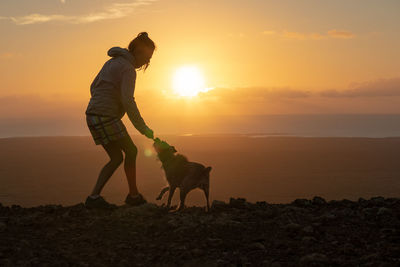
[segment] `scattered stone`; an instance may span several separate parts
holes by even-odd
[[[302,238],[302,242],[308,244],[313,244],[317,242],[317,239],[311,236],[305,236]]]
[[[256,242],[249,244],[248,248],[251,250],[265,250],[265,246],[261,243],[259,242]]]
[[[286,230],[291,231],[297,231],[301,229],[301,225],[294,223],[290,223],[284,226],[285,231]]]
[[[326,255],[318,253],[313,253],[303,256],[300,260],[300,264],[303,266],[324,266],[329,263],[329,261]]]
[[[247,207],[247,203],[245,198],[230,198],[229,205],[236,208],[245,208]]]
[[[204,250],[197,248],[193,249],[192,248],[191,253],[192,255],[197,257],[202,255],[204,254]]]
[[[369,200],[376,206],[383,206],[385,203],[385,198],[380,196],[376,197],[373,197]]]
[[[311,205],[312,204],[310,200],[306,199],[297,199],[293,201],[292,204],[293,204],[300,207],[307,207]]]
[[[214,200],[212,203],[211,208],[214,209],[225,209],[227,207],[227,203],[223,202],[225,201]]]
[[[377,215],[380,216],[391,215],[392,212],[391,209],[384,207],[380,207],[378,210]]]
[[[312,199],[312,203],[316,205],[322,205],[326,204],[326,200],[324,198],[317,196],[316,196]]]
[[[303,232],[309,234],[314,232],[314,228],[312,226],[308,225],[309,226],[305,226],[302,230]]]
[[[2,232],[6,230],[7,229],[7,225],[5,223],[1,222],[0,223],[0,232]]]

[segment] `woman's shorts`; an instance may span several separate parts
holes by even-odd
[[[125,136],[129,136],[126,128],[121,119],[113,117],[96,115],[92,114],[86,114],[86,118],[87,124],[92,136],[94,141],[96,145],[104,144],[108,144],[109,142],[117,140]]]

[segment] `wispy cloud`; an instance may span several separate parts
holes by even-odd
[[[302,40],[319,40],[336,38],[339,39],[349,39],[354,38],[357,36],[355,34],[351,32],[346,30],[341,30],[334,29],[330,30],[325,33],[305,33],[307,32],[283,31],[279,32],[272,30],[265,30],[261,33],[264,35],[275,35],[285,39]]]
[[[354,34],[348,31],[342,30],[338,30],[334,29],[329,31],[328,30],[328,35],[332,37],[333,38],[342,38],[346,39],[353,38],[356,36]]]
[[[9,59],[19,57],[23,55],[19,53],[5,52],[4,53],[0,53],[0,59]]]
[[[321,90],[317,91],[286,87],[255,87],[221,88],[216,88],[208,92],[199,94],[202,99],[223,99],[224,102],[240,103],[255,102],[262,102],[267,100],[280,99],[300,99],[320,97],[336,99],[339,98],[365,98],[400,97],[400,77],[395,78],[385,79],[380,79],[366,82],[350,84],[348,88],[343,90],[329,89]]]
[[[385,97],[400,96],[400,77],[395,78],[387,79],[382,79],[361,83],[355,83],[350,86],[349,89],[340,91],[336,90],[328,90],[322,93],[322,96],[329,97]]]
[[[73,15],[51,14],[41,14],[37,13],[29,14],[24,16],[12,17],[0,17],[4,19],[9,19],[17,25],[23,25],[36,24],[50,22],[63,22],[72,24],[76,24],[89,23],[103,20],[116,19],[125,17],[132,13],[137,8],[143,6],[149,5],[158,0],[136,0],[126,3],[114,3],[107,7],[103,10],[98,12],[88,14],[80,15]],[[61,0],[62,3],[65,3],[65,0]]]
[[[262,34],[267,35],[272,35],[276,34],[276,31],[270,30],[266,30],[262,32]]]
[[[241,38],[245,37],[245,34],[241,32],[237,33],[228,33],[227,36],[233,38]]]

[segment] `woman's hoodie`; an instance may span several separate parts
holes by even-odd
[[[134,98],[134,93],[136,77],[136,71],[134,65],[134,57],[126,48],[114,47],[109,49],[107,54],[112,58],[107,61],[95,78],[90,87],[91,97],[86,110],[85,114],[92,114],[122,118],[126,112],[130,120],[134,126],[140,133],[144,134],[147,127],[142,117],[141,116]]]

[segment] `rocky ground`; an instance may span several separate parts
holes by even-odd
[[[109,210],[87,210],[82,203],[72,206],[49,205],[30,208],[23,208],[16,205],[5,207],[0,204],[0,266],[276,266],[400,266],[400,199],[377,197],[366,200],[353,201],[345,200],[327,202],[318,196],[311,199],[298,199],[289,204],[271,204],[264,202],[250,203],[243,199],[231,199],[229,203],[214,201],[210,212],[205,212],[204,208],[190,207],[181,212],[169,212],[163,207],[152,204],[146,204],[139,207],[120,206]]]

